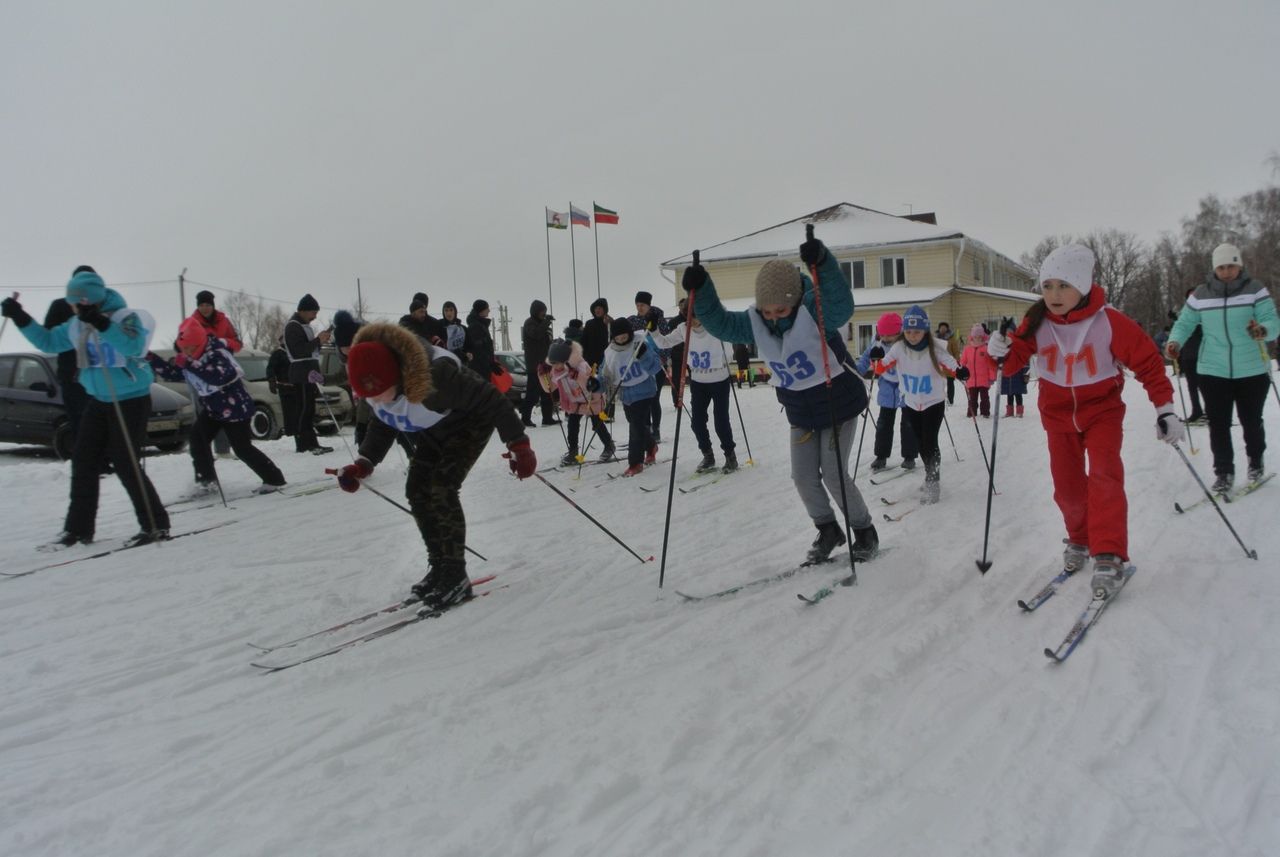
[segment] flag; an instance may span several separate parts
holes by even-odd
[[[618,213],[603,207],[593,202],[594,215],[596,224],[611,224],[615,225],[619,223]]]
[[[590,228],[591,224],[591,219],[588,213],[571,204],[570,219],[572,225],[581,225]]]
[[[566,229],[568,225],[567,218],[565,213],[553,211],[547,207],[546,212],[546,224],[547,228],[556,229]]]

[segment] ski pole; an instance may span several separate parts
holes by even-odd
[[[868,401],[863,413],[862,429],[859,438],[858,449],[855,458],[855,465],[853,472],[856,474],[860,465],[860,459],[864,444],[867,427],[871,413],[871,401],[873,400],[877,377],[873,375],[868,393]]]
[[[411,516],[414,516],[412,510],[391,498],[366,483],[362,480],[361,485],[371,493]],[[488,562],[487,558],[468,546],[464,545],[465,550],[482,560]],[[333,468],[325,468],[324,473],[328,475],[339,476],[340,470]]]
[[[538,473],[533,474],[544,484],[600,529],[632,555],[638,559],[642,564],[654,560],[652,555],[645,559],[637,553],[597,520],[584,510],[575,502]]]
[[[1175,373],[1175,382],[1178,388],[1180,402],[1182,410],[1182,417],[1191,451],[1192,455],[1197,454],[1197,450],[1191,435],[1191,427],[1186,418],[1187,416],[1186,396],[1181,381],[1177,379],[1182,374],[1180,370],[1179,362],[1177,358],[1173,358],[1173,365]]]
[[[984,465],[990,474],[991,468],[990,461],[987,455],[985,447],[985,442],[982,436],[977,420],[976,410],[975,413],[971,419],[979,440],[979,445],[984,461]],[[998,366],[997,376],[997,380],[1000,380],[1001,376],[1000,368]],[[997,413],[995,419],[998,420],[999,414]]]
[[[1267,368],[1267,374],[1278,404],[1280,404],[1280,389],[1278,389],[1272,372],[1271,359],[1262,340],[1257,340],[1261,355]]]
[[[734,400],[736,410],[739,418],[739,422],[747,452],[747,457],[746,464],[754,466],[753,456],[750,449],[749,440],[742,413],[739,400],[736,394],[736,385],[730,382],[730,390]],[[728,366],[728,360],[723,341],[721,341],[722,351],[722,355]]]
[[[130,462],[152,533],[158,530],[155,514],[147,488],[148,481],[144,477],[138,458],[134,438],[130,432],[117,396],[114,384],[105,361],[100,365],[107,384],[113,407],[123,438]],[[101,354],[102,344],[100,335],[94,331],[94,338]]]
[[[975,563],[982,574],[986,573],[993,563],[988,559],[989,538],[991,521],[992,502],[995,493],[994,474],[1000,412],[998,406],[993,418],[993,433],[989,466],[989,481],[986,505],[986,518],[984,528],[984,538],[982,558]],[[1002,380],[1005,359],[1001,358],[997,362],[997,370],[995,383],[998,388]],[[1000,331],[1002,335],[1013,326],[1012,318],[1005,318],[1001,320]],[[974,418],[975,429],[977,429],[976,414]],[[985,449],[984,460],[986,460]]]
[[[682,420],[685,410],[683,403],[683,395],[688,378],[688,355],[692,329],[692,320],[696,289],[690,289],[686,300],[685,333],[681,370],[679,374],[679,382],[676,388],[677,416],[675,437],[672,449],[672,456],[665,516],[659,580],[660,590],[664,583],[672,508]],[[701,251],[694,249],[692,256],[694,265],[699,265]]]
[[[943,423],[946,428],[953,450],[958,462],[962,461],[955,443],[953,435],[946,417],[945,411],[944,409],[943,418]]]
[[[828,353],[830,349],[826,341],[828,334],[824,324],[821,294],[818,272],[816,263],[809,263],[809,269],[814,290],[817,327],[822,338],[821,346],[828,410],[831,416],[833,445],[840,478],[841,501],[847,542],[850,548],[848,553],[850,569],[850,575],[841,581],[842,585],[849,586],[857,583],[856,564],[853,547],[853,536],[848,512],[846,464],[840,446],[839,429],[832,400],[832,378]],[[814,225],[810,222],[806,227],[806,242],[814,239]]]
[[[322,385],[323,375],[317,370],[312,370],[307,380],[315,385],[318,399],[324,404],[325,409],[334,425],[336,434],[340,437],[353,462],[357,457],[341,430],[341,425],[336,418],[328,402]]]
[[[1218,502],[1203,481],[1186,455],[1177,443],[1173,443],[1172,445],[1184,462],[1208,499],[1211,503],[1233,536],[1249,558],[1256,560],[1258,559],[1257,551],[1249,549],[1244,543],[1226,516]]]

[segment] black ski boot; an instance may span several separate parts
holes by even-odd
[[[427,609],[435,611],[444,610],[472,597],[471,583],[465,571],[465,564],[461,562],[448,562],[434,566],[422,580],[411,588],[412,594],[420,600]]]
[[[561,466],[568,467],[578,463],[577,454],[577,450],[570,450],[561,458],[560,463]]]
[[[152,531],[141,531],[133,536],[126,540],[123,546],[129,548],[167,540],[170,538],[169,529],[157,529]]]
[[[873,459],[870,465],[871,472],[876,473],[888,468],[886,458],[878,456]]]
[[[696,469],[696,473],[706,473],[716,469],[717,467],[714,455],[711,451],[704,452],[700,463]]]
[[[857,561],[864,562],[873,558],[878,552],[879,542],[876,527],[872,524],[864,528],[854,530],[854,542],[851,552]]]
[[[833,521],[818,525],[818,536],[814,541],[807,555],[806,564],[815,564],[828,561],[833,550],[837,547],[845,544],[847,540],[838,522]]]
[[[725,462],[721,472],[726,474],[730,473],[738,469],[739,465],[736,456],[735,452],[731,450],[724,453]]]
[[[609,444],[604,447],[598,460],[601,463],[605,463],[615,461],[617,460],[616,449],[613,444]]]

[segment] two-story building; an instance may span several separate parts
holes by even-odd
[[[755,276],[763,263],[776,258],[792,260],[802,268],[797,249],[804,239],[806,224],[815,224],[815,234],[837,259],[854,289],[855,312],[846,335],[851,350],[862,351],[874,336],[875,321],[885,312],[900,312],[917,303],[927,311],[935,331],[939,322],[947,322],[959,337],[966,337],[974,322],[984,322],[993,331],[1003,315],[1019,320],[1038,295],[1031,291],[1035,275],[1016,262],[962,231],[938,226],[934,214],[895,216],[845,202],[700,250],[700,261],[710,274],[727,309],[742,310],[754,303]],[[683,295],[678,280],[692,260],[690,253],[664,262],[659,266],[664,279],[672,283],[677,298]]]

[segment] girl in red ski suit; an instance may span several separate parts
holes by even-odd
[[[1048,441],[1055,500],[1062,513],[1067,530],[1068,550],[1095,557],[1095,571],[1106,562],[1128,562],[1127,501],[1121,452],[1125,406],[1120,395],[1124,385],[1122,366],[1132,370],[1158,411],[1157,438],[1173,443],[1185,436],[1181,422],[1174,416],[1172,388],[1155,342],[1136,322],[1107,304],[1102,287],[1092,283],[1093,254],[1081,245],[1068,245],[1046,259],[1040,275],[1046,298],[1033,305],[1012,337],[996,334],[987,347],[994,358],[1005,356],[1003,371],[1007,377],[1017,372],[1034,357],[1040,383],[1038,404]],[[1063,297],[1050,292],[1064,287],[1071,301],[1062,304]],[[1055,301],[1063,312],[1053,312]],[[1082,284],[1076,288],[1067,278]]]

